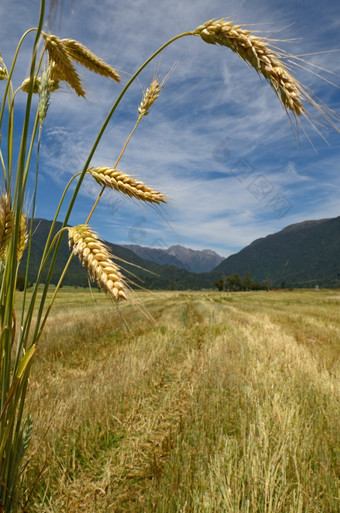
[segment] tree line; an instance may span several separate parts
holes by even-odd
[[[272,286],[270,280],[266,280],[261,284],[253,280],[249,272],[245,272],[245,277],[236,272],[228,276],[222,278],[212,283],[219,291],[238,291],[261,290],[269,290]]]

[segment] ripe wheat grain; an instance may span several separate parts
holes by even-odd
[[[99,167],[97,168],[89,168],[87,172],[92,175],[95,180],[101,185],[114,189],[127,195],[149,203],[166,203],[166,196],[145,185],[144,183],[133,178],[129,175],[115,169],[106,167]]]
[[[104,61],[97,56],[86,47],[77,41],[70,39],[63,39],[61,40],[70,58],[78,62],[92,71],[105,77],[109,77],[116,81],[120,81],[120,77],[117,71]]]
[[[150,109],[153,104],[157,99],[160,93],[162,86],[162,84],[156,79],[151,82],[151,83],[149,87],[148,87],[138,108],[138,113],[139,111],[140,116],[144,116],[148,114]]]
[[[98,285],[112,295],[116,300],[123,299],[127,299],[127,289],[122,275],[117,265],[112,261],[111,256],[104,244],[98,238],[94,231],[89,228],[88,225],[79,225],[68,229],[69,245],[75,255],[77,253],[82,264],[87,270],[92,281],[97,281]]]
[[[0,197],[0,258],[3,260],[6,254],[7,247],[11,239],[13,232],[13,228],[14,218],[13,211],[11,208],[9,199],[7,194],[2,194]]]
[[[17,258],[18,262],[20,262],[23,254],[27,246],[28,242],[28,241],[27,218],[25,214],[22,213],[20,218],[19,231],[18,241],[17,248]]]
[[[242,28],[242,25],[235,25],[232,21],[228,21],[223,18],[219,20],[212,19],[196,28],[194,34],[201,37],[206,43],[217,44],[228,47],[249,64],[270,83],[281,100],[284,107],[289,109],[296,115],[302,114],[305,110],[302,101],[308,99],[308,95],[306,95],[301,84],[290,74],[284,65],[277,51],[271,48],[268,41],[252,34],[251,31]]]

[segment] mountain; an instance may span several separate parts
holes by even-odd
[[[180,266],[188,265],[187,261],[193,261],[193,256],[202,256],[206,251],[198,252],[177,246],[170,248],[169,260],[161,264],[142,258],[128,248],[109,243],[106,243],[123,273],[139,286],[148,289],[172,289],[177,290],[211,288],[212,282],[237,272],[243,276],[248,271],[254,281],[261,283],[265,280],[270,280],[274,286],[280,286],[283,281],[286,287],[311,287],[317,285],[325,287],[340,287],[340,217],[325,220],[307,221],[289,226],[278,232],[256,240],[236,254],[232,255],[225,259],[211,271],[202,273],[188,271]],[[29,280],[35,282],[45,242],[51,226],[51,222],[43,219],[35,219],[29,273]],[[86,271],[82,267],[76,256],[72,261],[64,280],[64,285],[87,286],[88,282]],[[50,282],[56,284],[69,257],[70,253],[66,233],[62,239],[59,255]],[[27,254],[26,250],[21,264],[20,273],[24,273]],[[56,223],[54,233],[61,229],[61,223]],[[41,279],[43,283],[46,278],[46,272]],[[170,262],[178,263],[170,266]]]
[[[104,241],[109,250],[114,257],[114,261],[118,264],[125,276],[127,277],[139,287],[144,287],[148,289],[172,289],[181,290],[189,288],[199,289],[201,286],[201,279],[199,275],[192,274],[185,270],[172,265],[162,265],[142,259],[133,252],[127,248]],[[46,240],[51,226],[51,221],[43,219],[34,219],[33,226],[33,235],[28,279],[35,283]],[[84,286],[88,286],[88,280],[86,271],[81,265],[78,258],[74,257],[71,262],[63,282],[64,285]],[[59,253],[51,279],[52,285],[57,283],[70,254],[66,233],[64,235],[60,247]],[[24,275],[27,259],[27,249],[21,261],[20,273]],[[61,228],[62,224],[57,222],[53,231],[53,235],[57,233]],[[44,272],[41,281],[45,283],[46,277],[46,272]]]
[[[178,259],[173,255],[169,254],[166,250],[132,244],[130,245],[123,245],[123,247],[130,250],[138,256],[143,259],[156,263],[160,265],[173,265],[183,270],[185,267],[184,263]]]
[[[279,232],[256,240],[236,254],[230,256],[222,262],[210,273],[212,278],[217,279],[224,275],[229,275],[236,272],[243,275],[248,271],[255,281],[260,282],[267,279],[271,280],[274,285],[279,286],[283,280],[286,286],[311,286],[315,285],[326,286],[340,286],[340,217],[337,218],[303,222],[288,226]]]
[[[197,273],[201,273],[208,272],[215,268],[219,263],[223,261],[223,258],[215,252],[207,249],[203,250],[194,250],[178,245],[173,245],[167,249],[163,249],[139,246],[140,245],[124,245],[124,247],[132,250],[135,254],[144,259],[163,265],[172,265],[190,272]]]

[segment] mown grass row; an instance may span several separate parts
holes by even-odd
[[[35,438],[32,447],[37,449],[24,483],[26,499],[37,480],[27,512],[139,512],[318,513],[339,511],[340,461],[340,388],[338,300],[329,293],[297,292],[221,294],[217,293],[165,293],[143,294],[143,302],[154,320],[150,320],[137,308],[124,306],[120,313],[103,306],[89,310],[70,307],[68,316],[73,322],[62,322],[59,313],[55,324],[51,323],[46,338],[40,348],[30,386],[29,406],[34,412]],[[121,317],[129,322],[127,330]]]

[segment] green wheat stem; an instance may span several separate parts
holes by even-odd
[[[10,87],[11,80],[14,70],[19,52],[22,44],[24,40],[28,34],[34,31],[38,32],[40,38],[40,36],[42,25],[38,27],[39,28],[33,28],[29,29],[24,33],[20,39],[15,52],[10,70],[9,74],[8,72],[7,82],[4,93],[3,98],[3,100],[0,112],[0,144],[1,142],[1,129],[4,112],[5,107],[6,103],[6,99],[8,95],[8,91]],[[36,44],[38,39],[38,38],[36,38]]]
[[[42,125],[40,125],[38,138],[37,149],[36,169],[35,176],[34,191],[33,195],[31,213],[30,226],[28,238],[27,259],[26,263],[25,278],[24,292],[23,296],[22,309],[21,325],[23,325],[26,300],[28,280],[28,277],[30,260],[32,244],[33,228],[33,223],[35,212],[37,194],[38,182],[39,169],[40,151],[41,139],[42,129]]]
[[[44,249],[43,254],[40,260],[39,270],[36,278],[34,287],[32,292],[28,310],[26,314],[26,317],[22,327],[21,338],[27,340],[28,334],[32,320],[38,290],[44,269],[46,265],[48,259],[53,248],[54,242],[51,245],[50,243],[53,233],[54,228],[64,200],[66,196],[67,192],[73,181],[81,173],[77,173],[70,179],[64,190],[58,206],[48,234]]]
[[[25,116],[22,127],[16,178],[15,182],[13,207],[15,214],[15,219],[11,241],[7,249],[6,262],[1,291],[2,316],[1,353],[1,408],[2,416],[0,426],[0,471],[0,509],[6,513],[10,512],[12,508],[12,493],[16,485],[17,470],[19,465],[18,454],[19,433],[21,422],[21,408],[17,409],[19,402],[24,405],[25,395],[25,388],[28,377],[28,373],[18,376],[11,370],[11,351],[15,333],[15,326],[13,322],[13,312],[17,272],[17,247],[26,186],[25,176],[28,172],[29,164],[26,159],[27,144],[30,124],[32,100],[32,87],[30,87],[26,102]],[[27,30],[20,40],[13,59],[11,69],[7,81],[0,113],[0,129],[1,129],[6,101],[8,97],[9,107],[7,145],[9,170],[4,169],[5,182],[10,194],[13,145],[14,107],[11,79],[17,60],[18,54],[24,39],[34,29],[36,33],[30,68],[30,75],[31,79],[34,73],[38,43],[43,24],[45,11],[45,0],[41,0],[39,21],[38,28]],[[29,146],[28,157],[29,161],[32,154],[33,144],[32,138]],[[16,429],[12,428],[16,422]]]
[[[40,329],[37,335],[34,339],[34,342],[37,344],[43,332],[43,330],[51,310],[55,301],[60,288],[61,287],[67,271],[70,264],[73,258],[73,253],[72,251],[59,279],[54,291],[50,302],[45,312],[44,318],[43,319],[40,325]]]

